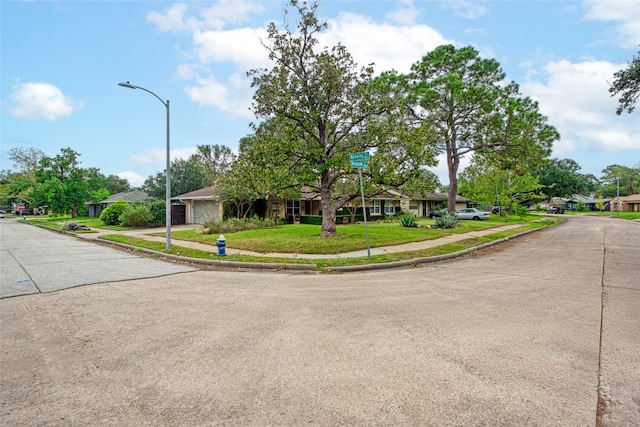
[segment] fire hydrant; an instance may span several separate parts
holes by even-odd
[[[217,256],[226,256],[225,247],[226,249],[226,240],[224,236],[225,235],[220,235],[216,243],[216,245],[218,248],[218,252]]]

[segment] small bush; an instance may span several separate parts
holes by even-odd
[[[128,206],[124,211],[120,217],[120,221],[122,225],[132,227],[143,227],[148,226],[152,219],[151,212],[149,206],[145,205]]]
[[[441,229],[447,229],[456,228],[458,225],[458,217],[454,213],[448,212],[441,216],[436,218],[434,227]]]
[[[413,215],[409,214],[405,214],[400,217],[400,220],[403,227],[415,228],[419,226],[417,224]]]
[[[106,225],[120,225],[120,217],[125,209],[129,207],[128,203],[122,200],[119,200],[112,204],[102,211],[100,218]]]
[[[166,221],[166,201],[162,200],[157,200],[153,201],[146,201],[142,203],[150,209],[151,219],[148,224],[150,226],[160,226],[165,225]]]
[[[524,219],[529,213],[529,209],[528,207],[519,205],[515,207],[515,213],[522,219]]]
[[[255,229],[273,228],[278,225],[276,221],[265,218],[261,219],[257,217],[250,218],[232,218],[225,220],[220,220],[216,218],[206,218],[202,225],[204,234],[220,234],[236,232]]]
[[[582,202],[578,202],[576,207],[576,211],[579,212],[588,212],[589,210],[587,206]]]

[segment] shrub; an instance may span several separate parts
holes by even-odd
[[[522,219],[524,219],[529,213],[529,209],[525,206],[523,206],[519,205],[515,207],[515,213]]]
[[[166,200],[154,200],[152,201],[148,201],[142,202],[143,205],[148,207],[150,212],[151,218],[147,226],[160,226],[165,225],[166,221]]]
[[[576,207],[576,211],[581,212],[588,212],[589,210],[587,206],[582,202],[578,202]]]
[[[418,224],[417,224],[413,215],[409,214],[405,214],[400,217],[400,220],[403,227],[407,227],[412,228],[418,227]]]
[[[127,207],[124,211],[120,217],[120,221],[122,225],[132,227],[145,227],[151,222],[152,218],[151,212],[149,206],[142,204],[141,205],[131,206]]]
[[[122,200],[119,200],[109,206],[101,212],[100,219],[107,225],[120,225],[120,217],[125,209],[129,207],[128,203]]]
[[[216,218],[209,218],[205,219],[202,225],[203,227],[203,231],[207,234],[222,234],[254,229],[273,228],[278,225],[276,221],[265,218],[261,219],[257,217],[253,217],[251,218],[232,218],[225,220],[220,220]]]
[[[434,227],[441,229],[447,229],[456,228],[458,225],[458,217],[454,213],[448,212],[443,215],[439,217],[437,217],[435,223]]]

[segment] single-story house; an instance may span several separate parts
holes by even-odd
[[[584,204],[590,211],[597,211],[601,210],[605,211],[609,211],[610,207],[610,199],[604,198],[600,199],[593,196],[575,195],[570,198],[564,199],[566,209],[575,211],[580,203]],[[600,209],[596,206],[601,203],[603,209]]]
[[[99,217],[102,211],[107,207],[117,201],[122,200],[129,203],[133,202],[151,200],[151,198],[146,192],[137,190],[130,192],[125,192],[117,193],[97,203],[93,204],[88,204],[88,213],[89,217]]]
[[[640,212],[640,194],[633,194],[635,195],[615,197],[611,201],[611,211],[632,212]],[[619,202],[619,209],[618,206],[618,200]]]
[[[433,193],[422,195],[408,195],[392,189],[384,193],[366,199],[365,204],[371,217],[395,215],[399,211],[411,213],[418,217],[428,217],[430,212],[439,210],[446,206],[448,198],[447,194]],[[285,200],[274,198],[267,200],[267,210],[273,218],[277,217],[284,218],[292,217],[296,219],[301,215],[322,215],[321,200],[320,195],[308,189],[302,189],[300,200]],[[475,207],[475,203],[471,200],[457,195],[455,209]],[[347,204],[347,207],[361,207],[361,199],[358,197]]]
[[[218,195],[214,194],[215,185],[204,188],[179,195],[171,199],[184,203],[185,209],[184,216],[186,224],[201,224],[208,218],[223,219],[223,203],[219,201]]]

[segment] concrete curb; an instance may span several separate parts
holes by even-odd
[[[317,267],[315,264],[296,264],[278,263],[256,262],[227,261],[221,260],[210,260],[198,258],[192,258],[175,255],[133,246],[106,240],[96,239],[90,241],[106,246],[113,246],[134,252],[139,252],[151,255],[156,255],[160,257],[179,262],[193,264],[199,264],[224,268],[258,269],[263,270],[285,270],[308,271],[315,271]]]
[[[134,252],[140,252],[151,255],[156,255],[173,261],[199,265],[198,264],[223,268],[251,269],[280,271],[284,270],[293,271],[317,271],[317,264],[298,264],[255,262],[212,260],[184,257],[178,255],[166,254],[161,252],[110,241],[98,239],[92,241],[105,246],[114,246]],[[343,273],[379,270],[413,266],[447,260],[467,255],[473,252],[505,242],[532,233],[550,228],[547,226],[526,231],[454,253],[393,262],[332,267],[327,267],[326,270],[330,272]]]
[[[246,269],[280,271],[317,271],[317,264],[309,264],[254,262],[229,261],[221,260],[211,260],[179,256],[111,241],[100,239],[87,239],[69,231],[54,229],[35,224],[30,224],[52,231],[73,236],[78,239],[133,252],[138,252],[150,255],[154,255],[171,261],[199,265],[205,265],[225,269]],[[383,263],[330,267],[326,267],[324,270],[335,273],[342,273],[370,271],[405,267],[442,261],[464,256],[476,251],[509,241],[528,234],[550,228],[546,226],[523,232],[477,246],[449,254],[418,258],[407,260]]]
[[[457,252],[447,254],[428,257],[418,258],[407,260],[384,263],[334,267],[327,267],[327,270],[334,272],[354,272],[372,270],[376,270],[412,266],[416,266],[421,264],[430,263],[451,259],[467,255],[473,252],[499,244],[532,233],[550,228],[547,226],[525,231],[511,236],[510,236]]]

